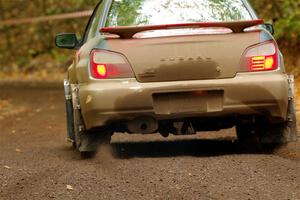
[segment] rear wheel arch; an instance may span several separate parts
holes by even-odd
[[[252,145],[256,148],[265,146],[275,148],[281,147],[283,145],[291,142],[295,142],[298,140],[297,129],[297,124],[296,113],[293,90],[293,77],[288,77],[290,87],[289,90],[290,95],[289,96],[287,111],[287,116],[286,121],[279,123],[271,124],[273,123],[256,123],[256,122],[248,124],[238,124],[236,127],[237,138],[241,143],[245,143],[247,145]]]

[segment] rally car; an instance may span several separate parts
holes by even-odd
[[[146,134],[159,133],[166,138],[169,134],[180,135],[189,135],[204,131],[215,131],[228,128],[236,127],[238,141],[259,145],[271,144],[276,146],[297,140],[297,134],[294,102],[293,77],[286,73],[282,54],[273,36],[273,27],[260,19],[246,0],[229,0],[223,1],[203,0],[100,0],[89,21],[83,37],[80,41],[74,33],[57,34],[55,41],[57,46],[61,48],[76,49],[75,58],[67,73],[67,78],[64,83],[67,115],[68,138],[83,155],[93,154],[101,143],[109,143],[111,136],[115,133]]]

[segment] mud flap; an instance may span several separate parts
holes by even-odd
[[[86,145],[87,147],[87,141],[84,137],[85,133],[85,128],[83,120],[81,113],[81,109],[79,97],[79,89],[77,85],[74,85],[72,93],[73,114],[74,124],[74,137],[76,145],[76,147],[80,152],[87,151],[88,151]]]
[[[261,142],[264,143],[273,143],[282,144],[291,142],[295,142],[298,140],[297,131],[297,127],[296,110],[294,100],[295,102],[294,81],[294,76],[290,75],[287,79],[289,84],[289,95],[288,104],[287,121],[281,124],[276,125],[268,130],[267,129],[263,135],[262,133]]]
[[[72,101],[73,106],[72,111],[73,109],[74,131],[74,138],[76,145],[76,147],[81,153],[86,152],[96,152],[99,145],[101,141],[101,138],[96,134],[90,133],[90,132],[86,130],[83,118],[81,113],[81,109],[79,95],[79,89],[77,85],[74,85],[72,96],[73,96]]]
[[[297,131],[297,120],[296,116],[295,97],[295,93],[294,76],[292,75],[288,75],[289,91],[289,98],[288,105],[287,120],[286,124],[283,128],[285,129],[281,132],[283,132],[283,139],[287,142],[295,142],[298,140]]]
[[[74,126],[73,111],[72,97],[70,84],[68,80],[65,79],[64,82],[64,87],[65,101],[66,113],[67,131],[67,140],[70,142],[74,142],[75,140]]]

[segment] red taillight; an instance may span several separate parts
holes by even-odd
[[[134,76],[133,72],[130,65],[127,60],[123,55],[116,53],[108,51],[102,50],[93,50],[91,54],[90,62],[91,64],[91,74],[93,78],[99,79],[103,79],[124,78],[133,78]]]
[[[243,71],[255,71],[253,72],[260,71],[265,71],[276,70],[278,67],[279,62],[278,61],[277,47],[275,43],[273,41],[269,41],[269,42],[264,43],[250,47],[247,49],[244,55],[242,65]]]
[[[107,68],[105,64],[95,64],[94,66],[93,64],[92,70],[92,74],[94,78],[107,78]]]

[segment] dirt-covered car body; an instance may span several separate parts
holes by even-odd
[[[228,6],[229,11],[233,13],[230,17],[221,18],[226,12],[220,14],[220,18],[214,20],[216,8],[212,6],[214,1],[195,0],[187,2],[180,0],[165,1],[161,0],[138,0],[130,2],[123,0],[104,0],[99,2],[88,24],[85,35],[81,44],[74,40],[70,47],[74,47],[78,49],[73,63],[68,70],[68,77],[65,83],[68,115],[69,139],[76,140],[76,130],[83,133],[92,130],[100,133],[106,131],[150,134],[158,132],[167,137],[168,133],[179,134],[193,134],[199,131],[214,130],[252,123],[264,124],[270,126],[286,123],[293,120],[293,113],[289,113],[293,98],[293,79],[286,74],[282,55],[275,40],[269,30],[270,26],[262,24],[246,0],[228,0],[228,4],[217,7],[221,8]],[[197,15],[197,9],[190,10],[189,3],[193,3],[199,7],[211,8],[206,21],[194,21],[184,17],[183,22],[179,16],[174,21],[166,19],[175,10],[182,10],[178,16]],[[68,36],[70,41],[70,33],[57,36],[57,43]],[[134,12],[133,17],[123,13]],[[295,133],[286,137],[295,139]],[[165,9],[167,14],[160,16]]]

